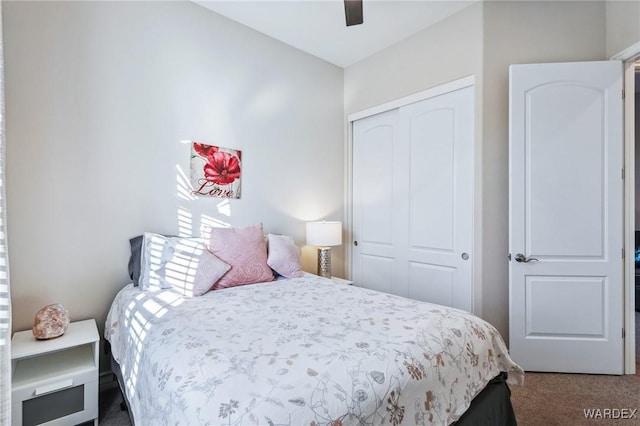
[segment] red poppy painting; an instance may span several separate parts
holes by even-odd
[[[204,144],[197,142],[192,142],[191,161],[191,172],[192,194],[203,196],[211,196],[223,198],[232,198],[239,199],[241,186],[241,151],[237,150]]]

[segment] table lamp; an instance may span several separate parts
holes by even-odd
[[[338,246],[342,244],[342,229],[341,222],[337,221],[315,221],[306,223],[306,241],[307,245],[318,247],[318,275],[327,278],[331,278],[331,246]]]

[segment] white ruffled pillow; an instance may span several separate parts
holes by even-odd
[[[143,237],[140,280],[140,286],[142,290],[173,289],[188,297],[200,296],[208,292],[215,283],[230,270],[230,265],[209,252],[202,240],[197,238],[167,237],[158,234],[146,232]]]

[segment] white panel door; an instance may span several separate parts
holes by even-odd
[[[408,200],[407,232],[408,282],[407,295],[411,298],[451,306],[468,311],[472,311],[472,273],[473,171],[474,87],[467,87],[400,108],[400,128],[401,140],[406,141],[408,153]]]
[[[399,219],[397,214],[401,184],[393,171],[399,168],[399,151],[401,147],[398,141],[398,110],[393,110],[359,120],[353,123],[353,233],[355,237],[353,251],[353,280],[355,285],[362,285],[366,283],[365,287],[389,293],[394,293],[394,289],[403,278],[398,275],[402,273],[402,268],[398,266],[398,256],[403,256],[403,251],[399,248],[402,242],[398,240],[397,223]]]
[[[604,62],[516,65],[510,68],[510,273],[510,354],[525,370],[586,373],[623,374],[623,274],[623,199],[622,66],[619,61]]]
[[[471,311],[473,294],[472,272],[473,164],[474,88],[470,86],[357,121],[353,122],[353,280],[356,285]]]

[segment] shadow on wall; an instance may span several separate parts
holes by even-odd
[[[199,199],[193,192],[190,179],[180,163],[176,164],[176,178],[178,205],[177,212],[178,230],[179,236],[184,237],[198,236],[209,239],[210,228],[215,227],[231,227],[230,223],[227,219],[231,217],[231,204],[229,199],[222,198],[215,206],[219,216],[226,219],[217,218],[204,214],[194,215],[192,211],[187,205]],[[182,140],[179,144],[191,147],[192,141]]]
[[[198,215],[194,218],[192,211],[185,205],[190,202],[195,201],[197,197],[193,195],[189,179],[181,166],[177,163],[176,167],[177,195],[179,202],[177,210],[178,231],[180,237],[201,236],[207,238],[209,237],[209,229],[212,227],[231,227],[229,222],[203,214]],[[231,216],[231,205],[229,199],[222,199],[216,206],[217,211],[220,216],[230,218]],[[194,229],[199,230],[194,236]]]

